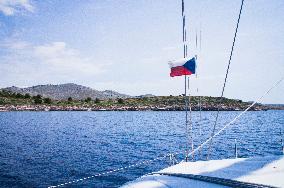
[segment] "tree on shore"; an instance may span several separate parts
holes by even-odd
[[[6,97],[8,97],[12,95],[11,92],[10,92],[6,90],[1,90],[0,95]]]
[[[27,92],[24,96],[24,98],[28,99],[31,98],[30,94],[28,93]]]
[[[95,101],[95,103],[98,103],[96,104],[100,103],[100,99],[96,98]]]
[[[68,99],[67,99],[69,103],[73,101],[72,97],[68,97]]]
[[[18,98],[25,98],[23,97],[25,96],[20,93],[16,93],[15,97]]]
[[[37,99],[42,99],[42,96],[38,94],[39,95],[33,96],[33,99],[39,98]]]
[[[124,102],[125,101],[121,98],[119,98],[118,101],[119,104],[123,104]]]
[[[49,104],[51,104],[52,100],[49,98],[44,98],[44,103]]]
[[[11,97],[16,98],[16,93],[11,93],[11,95],[10,93]]]
[[[34,102],[36,104],[42,104],[43,100],[42,102],[42,96],[40,95],[35,95],[37,96],[33,96]]]
[[[90,101],[91,103],[92,99],[91,97],[87,97],[85,100],[85,102],[89,103]]]

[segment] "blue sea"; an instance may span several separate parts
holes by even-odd
[[[160,112],[147,111],[143,112],[0,112],[0,187],[46,187],[60,184],[133,164],[158,157],[168,153],[182,153],[176,156],[177,160],[183,160],[186,141],[184,121],[185,112]],[[239,157],[249,157],[267,155],[281,155],[281,140],[284,138],[284,117],[284,111],[258,111],[256,112],[248,112],[214,140],[211,159],[234,158],[234,152],[235,138],[237,142]],[[161,160],[126,170],[113,173],[66,186],[67,187],[118,187],[147,173],[159,170],[170,165],[169,157]],[[213,127],[216,112],[201,112],[193,112],[192,116],[195,147],[207,139]],[[217,130],[218,130],[241,112],[220,112]],[[206,160],[207,146],[196,154],[194,160]]]

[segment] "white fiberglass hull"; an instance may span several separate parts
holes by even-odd
[[[182,162],[176,165],[167,168],[152,174],[143,176],[134,181],[128,183],[122,186],[124,188],[138,188],[142,187],[153,188],[165,188],[172,187],[170,188],[201,187],[232,187],[227,184],[225,180],[224,184],[216,183],[211,183],[216,180],[223,179],[237,183],[251,183],[253,187],[258,187],[258,185],[265,185],[262,187],[284,187],[284,156],[265,156],[267,157],[245,158],[229,159],[205,161],[189,162]],[[190,177],[181,177],[178,175],[187,175]]]

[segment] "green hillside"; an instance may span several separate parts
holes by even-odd
[[[49,98],[45,98],[40,95],[32,96],[29,94],[14,93],[4,90],[0,90],[0,105],[5,106],[14,106],[34,106],[53,107],[58,110],[66,110],[63,108],[68,107],[69,110],[75,109],[73,110],[84,108],[90,108],[94,110],[104,109],[109,110],[185,110],[185,100],[184,96],[162,96],[140,97],[136,97],[121,99],[123,98],[109,99],[99,99],[97,98],[93,99],[90,97],[80,100],[75,100],[70,97],[66,100],[54,100]],[[192,110],[199,110],[200,108],[203,110],[217,110],[219,105],[220,110],[243,110],[248,107],[251,103],[241,101],[241,100],[214,97],[200,96],[202,97],[194,96],[189,98]],[[271,109],[270,107],[258,104],[251,109],[253,110],[264,110]]]

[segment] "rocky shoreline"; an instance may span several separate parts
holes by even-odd
[[[57,100],[43,97],[39,95],[35,96],[31,96],[28,94],[24,95],[17,93],[0,92],[0,111],[72,111],[185,111],[184,96],[144,96],[128,98],[117,98],[101,99],[88,97],[85,99],[75,100],[70,97],[66,100]],[[252,102],[244,102],[241,100],[207,96],[192,96],[188,99],[190,102],[190,108],[194,111],[200,111],[200,107],[202,111],[215,111],[219,109],[221,111],[240,111],[244,110],[252,104]],[[265,105],[257,103],[249,111],[282,110],[284,110],[284,105]]]
[[[186,110],[184,106],[128,106],[124,105],[118,106],[98,106],[94,105],[90,106],[76,106],[70,105],[66,106],[46,105],[3,105],[1,106],[0,107],[0,112],[13,111],[182,111]],[[245,107],[241,107],[226,106],[222,105],[220,108],[220,111],[240,111],[245,110]],[[251,108],[250,111],[264,111],[268,110],[273,109],[266,106],[265,106],[258,105]],[[203,111],[214,111],[218,110],[218,108],[214,106],[205,106],[200,108]],[[195,111],[200,111],[199,107],[193,105],[192,110]]]

